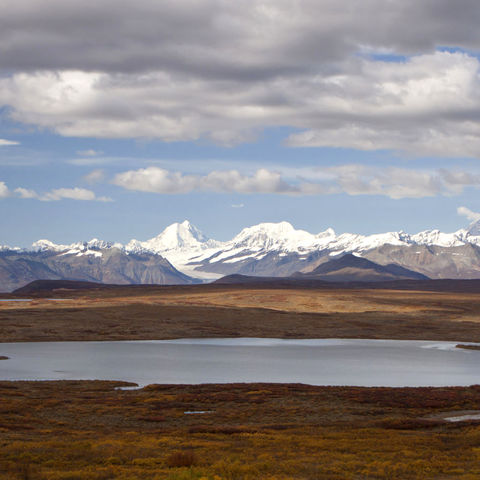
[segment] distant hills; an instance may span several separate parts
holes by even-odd
[[[474,223],[469,228],[450,233],[431,230],[412,235],[400,231],[366,236],[346,233],[338,235],[331,229],[315,234],[296,229],[287,222],[261,224],[246,228],[230,240],[222,242],[208,238],[189,222],[171,224],[156,237],[146,241],[132,240],[125,245],[96,239],[67,245],[57,244],[47,240],[40,240],[27,249],[5,246],[0,246],[0,291],[10,291],[38,279],[71,280],[118,284],[187,284],[214,280],[226,275],[236,274],[267,277],[289,277],[294,274],[299,277],[322,279],[329,281],[386,281],[392,279],[480,279],[480,223]],[[348,263],[339,269],[331,261]]]
[[[79,252],[50,249],[43,249],[35,251],[0,251],[0,291],[11,291],[36,280],[72,280],[112,284],[183,284],[198,283],[199,281],[179,271],[160,255],[147,253],[128,253],[118,248],[102,248],[86,247],[90,249]]]
[[[394,264],[390,264],[383,266],[375,263],[365,258],[359,257],[352,254],[345,254],[339,258],[335,258],[324,263],[307,273],[299,272],[293,275],[294,278],[313,279],[337,282],[349,282],[360,281],[369,282],[399,280],[425,280],[429,278],[419,273]]]

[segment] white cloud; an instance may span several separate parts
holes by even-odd
[[[457,208],[457,213],[462,216],[464,216],[469,220],[472,222],[476,222],[480,220],[480,214],[479,212],[475,212],[471,210],[464,206],[461,206]]]
[[[242,202],[241,204],[232,204],[231,207],[234,208],[243,208],[245,206]]]
[[[113,183],[126,189],[140,191],[165,194],[175,194],[188,193],[194,191],[225,192],[252,193],[298,193],[298,189],[282,180],[280,174],[266,169],[260,169],[252,175],[241,174],[238,170],[218,171],[213,171],[205,175],[184,174],[180,172],[173,172],[157,167],[149,167],[143,169],[127,171],[116,175],[113,179]]]
[[[395,168],[373,168],[360,165],[343,165],[345,166],[327,168],[324,172],[332,175],[335,183],[340,187],[341,191],[350,195],[383,195],[394,199],[407,198],[419,198],[440,195],[449,195],[460,192],[457,188],[444,180],[439,172],[434,172]]]
[[[311,195],[326,195],[343,193],[354,196],[363,195],[375,195],[384,196],[394,199],[460,195],[467,188],[480,188],[480,173],[468,171],[440,169],[436,170],[426,170],[389,167],[370,167],[358,164],[347,164],[338,166],[295,169],[280,167],[274,170],[262,168],[252,173],[243,173],[238,170],[216,170],[203,174],[193,174],[167,170],[156,166],[122,172],[113,177],[112,183],[128,190],[164,194],[183,194],[198,192],[249,194]],[[25,199],[35,199],[43,201],[57,201],[65,199],[109,202],[111,198],[103,196],[99,197],[91,190],[79,187],[53,189],[44,193],[38,193],[34,190],[18,187],[11,192],[4,182],[0,182],[0,197],[14,196]],[[458,207],[458,213],[474,220],[478,214],[469,210],[465,207]],[[88,176],[104,179],[104,172],[94,170]],[[233,204],[231,208],[242,208],[244,204]]]
[[[92,191],[85,189],[76,187],[74,188],[64,188],[54,189],[41,196],[40,199],[47,201],[54,201],[62,199],[87,200],[95,200],[95,195]]]
[[[34,199],[42,201],[57,201],[65,199],[85,201],[94,201],[109,202],[113,200],[108,197],[97,197],[93,191],[86,189],[77,187],[71,188],[63,188],[53,189],[45,193],[40,194],[34,190],[20,187],[14,189],[15,196],[24,199]],[[0,197],[10,195],[9,190],[3,182],[0,182]],[[6,195],[2,195],[2,188],[4,189]]]
[[[33,190],[24,188],[23,187],[19,187],[14,190],[15,194],[21,198],[28,199],[34,198],[38,198],[38,194]]]
[[[86,150],[81,150],[76,152],[78,155],[90,157],[101,155],[104,152],[100,151],[97,151],[93,149],[90,149]]]
[[[12,141],[4,139],[0,139],[0,146],[8,146],[19,145],[20,143],[16,141]]]
[[[254,174],[242,174],[238,170],[214,171],[203,175],[174,172],[156,167],[128,171],[115,175],[113,183],[126,189],[163,194],[183,194],[196,191],[201,192],[257,194],[320,195],[343,193],[351,195],[377,195],[386,196],[394,199],[431,197],[440,195],[451,196],[461,194],[466,187],[480,187],[480,174],[460,171],[453,171],[442,169],[433,171],[395,168],[368,167],[361,165],[354,164],[330,167],[303,169],[300,176],[291,177],[292,170],[286,169],[283,175],[280,167],[277,172],[259,168]]]
[[[440,44],[458,46],[479,52],[478,5],[474,0],[459,0],[461,5],[444,0],[418,2],[414,0],[369,0],[358,10],[356,0],[247,0],[235,3],[216,0],[152,2],[148,0],[126,0],[127,17],[108,0],[88,12],[71,2],[52,0],[48,10],[40,0],[21,0],[4,7],[0,21],[0,62],[5,71],[14,72],[0,78],[0,104],[6,106],[13,120],[48,128],[67,136],[118,138],[154,138],[166,141],[189,141],[203,139],[226,145],[250,141],[265,127],[288,126],[302,130],[287,139],[290,146],[345,147],[364,150],[391,149],[417,156],[480,157],[480,62],[476,56],[435,50]],[[404,55],[404,61],[380,61],[377,53]],[[91,149],[77,152],[88,159],[102,153]]]
[[[287,125],[304,130],[289,137],[286,144],[298,147],[345,147],[363,150],[393,149],[417,156],[466,157],[480,157],[480,63],[478,58],[461,53],[436,52],[432,54],[413,57],[402,63],[386,62],[357,58],[342,62],[341,71],[294,77],[278,77],[252,83],[229,80],[217,82],[201,78],[194,79],[168,72],[153,72],[146,74],[112,75],[107,73],[71,71],[23,73],[0,79],[0,102],[11,106],[11,115],[15,120],[51,128],[64,135],[120,138],[127,137],[159,138],[165,141],[188,141],[207,138],[215,142],[228,145],[251,140],[263,127]],[[93,156],[82,159],[75,159],[76,163],[97,163]]]
[[[10,192],[5,182],[1,181],[0,182],[0,198],[5,198],[9,196],[10,196]]]
[[[104,170],[100,169],[95,169],[83,177],[83,180],[90,184],[98,183],[99,182],[103,181],[105,177],[105,173]]]

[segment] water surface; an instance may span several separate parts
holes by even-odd
[[[9,356],[9,360],[0,362],[0,380],[94,379],[130,381],[143,385],[154,383],[179,384],[247,382],[268,382],[305,383],[315,385],[398,386],[439,386],[480,384],[480,351],[457,349],[454,342],[336,339],[285,340],[277,339],[238,338],[234,339],[183,339],[164,341],[53,342],[19,343],[0,343],[0,355]]]

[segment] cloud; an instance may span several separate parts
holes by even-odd
[[[119,173],[113,179],[114,184],[129,190],[148,192],[162,194],[184,194],[192,192],[259,194],[318,195],[344,193],[354,196],[361,195],[379,195],[394,199],[431,197],[440,195],[449,196],[461,194],[466,187],[480,187],[480,174],[468,172],[441,169],[433,171],[390,167],[386,168],[371,167],[355,164],[330,167],[303,169],[302,174],[292,178],[288,169],[284,172],[259,169],[253,174],[244,174],[236,170],[220,171],[216,170],[203,175],[174,172],[157,167],[151,167]]]
[[[360,165],[344,165],[346,166],[326,168],[324,173],[329,173],[333,176],[333,181],[340,187],[341,191],[350,195],[383,195],[394,199],[407,198],[417,198],[433,196],[450,193],[449,187],[442,180],[437,173],[417,171],[397,168],[371,168]]]
[[[0,77],[0,100],[13,120],[49,129],[66,136],[117,138],[153,138],[171,142],[205,139],[225,146],[253,140],[266,127],[289,126],[297,131],[286,140],[291,147],[344,147],[365,150],[394,150],[415,156],[480,157],[480,62],[476,56],[456,51],[438,51],[439,46],[455,46],[471,52],[480,51],[479,10],[476,0],[423,0],[368,0],[358,12],[356,0],[247,0],[235,3],[218,0],[173,1],[127,0],[119,10],[113,0],[103,0],[91,10],[64,0],[52,0],[46,10],[42,0],[22,0],[5,5],[0,20],[0,63],[6,73]],[[399,57],[401,61],[388,61],[388,55]],[[78,152],[87,157],[101,152]]]
[[[56,201],[62,199],[87,200],[95,200],[95,196],[94,192],[86,189],[76,187],[74,188],[64,188],[54,189],[41,196],[40,199],[47,201]]]
[[[213,171],[205,175],[184,174],[180,172],[173,172],[157,167],[149,167],[141,169],[129,171],[117,174],[112,181],[116,185],[131,190],[164,194],[182,194],[197,191],[205,191],[221,193],[229,192],[246,193],[298,193],[298,189],[294,186],[287,183],[282,179],[279,173],[260,168],[254,175],[242,175],[238,170],[218,171]]]
[[[5,198],[9,196],[10,196],[10,192],[5,182],[1,181],[0,182],[0,198]]]
[[[239,208],[243,208],[244,206],[244,204],[242,203],[240,204],[232,204],[231,207],[234,208],[238,209]]]
[[[153,2],[149,0],[125,0],[119,9],[116,0],[104,0],[91,9],[85,9],[83,5],[62,0],[49,0],[48,10],[43,0],[20,0],[4,5],[0,20],[1,64],[5,70],[14,71],[67,70],[100,71],[125,74],[166,70],[194,78],[256,80],[288,75],[293,76],[314,70],[328,62],[335,63],[359,51],[404,54],[416,54],[432,50],[439,45],[452,45],[477,51],[480,42],[478,5],[475,0],[460,0],[454,4],[448,0],[427,0],[420,2],[413,0],[370,0],[364,3],[360,12],[356,0],[345,0],[340,3],[334,0],[247,0],[240,2],[225,2],[221,0],[194,0]]]
[[[83,180],[90,184],[98,183],[99,182],[103,181],[105,177],[105,173],[104,170],[100,169],[95,169],[83,177]]]
[[[87,149],[89,150],[81,150],[76,152],[78,155],[90,157],[101,155],[104,152],[100,151],[98,151],[91,149]]]
[[[24,188],[23,187],[19,187],[14,190],[15,194],[21,198],[26,199],[38,198],[38,194],[33,190]]]
[[[459,215],[464,216],[469,220],[472,222],[476,222],[480,220],[480,213],[476,212],[473,211],[464,206],[461,206],[457,208],[457,212]]]
[[[86,189],[77,187],[71,188],[63,188],[53,189],[45,193],[39,194],[35,190],[19,187],[14,189],[14,193],[18,198],[27,199],[34,199],[47,202],[50,201],[57,201],[65,199],[85,201],[94,201],[109,202],[113,200],[108,197],[97,197],[93,191]],[[4,183],[0,181],[0,197],[5,196],[10,196],[10,192]],[[4,195],[1,194],[3,190]]]
[[[4,139],[0,139],[0,146],[6,146],[19,145],[20,143],[16,141],[12,141]]]
[[[72,188],[64,188],[54,189],[38,197],[41,201],[56,201],[64,199],[76,200],[85,201],[92,201],[109,202],[113,200],[108,197],[97,197],[94,192],[90,190],[77,187]]]
[[[220,144],[229,145],[253,140],[262,128],[287,125],[303,131],[288,136],[286,144],[295,147],[340,147],[368,150],[392,149],[416,156],[480,157],[480,63],[477,58],[461,53],[436,52],[432,54],[414,57],[402,63],[383,62],[355,57],[342,63],[342,69],[334,74],[302,75],[297,78],[282,77],[251,83],[232,80],[217,82],[202,78],[194,79],[169,72],[151,72],[142,76],[136,74],[114,75],[108,73],[71,71],[21,73],[0,80],[0,102],[11,106],[10,115],[14,120],[50,128],[65,136],[123,138],[156,138],[166,141],[192,141],[204,138]],[[75,161],[94,164],[96,159],[88,157]]]

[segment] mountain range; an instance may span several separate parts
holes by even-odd
[[[96,239],[65,245],[56,244],[47,240],[39,240],[29,248],[0,246],[0,291],[12,290],[37,279],[68,279],[121,284],[183,284],[214,280],[225,275],[237,274],[270,277],[286,277],[294,274],[315,276],[320,274],[324,263],[349,254],[366,259],[376,264],[390,269],[389,277],[402,276],[402,268],[429,278],[480,279],[480,221],[453,233],[443,233],[438,230],[430,230],[411,235],[401,231],[366,236],[347,233],[337,235],[331,228],[317,234],[295,229],[289,222],[264,223],[243,229],[238,235],[227,241],[210,240],[188,221],[171,224],[157,236],[146,241],[132,240],[125,245]]]

